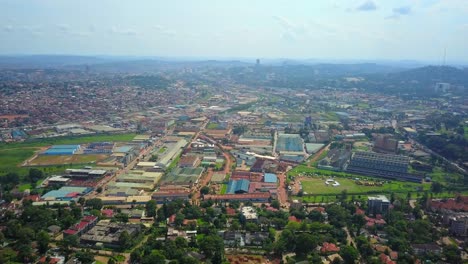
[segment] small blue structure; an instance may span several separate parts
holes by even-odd
[[[227,193],[248,193],[249,189],[250,181],[245,179],[240,179],[242,180],[230,180],[227,189]]]
[[[265,173],[264,178],[264,182],[267,183],[276,183],[278,180],[277,175],[272,173]]]

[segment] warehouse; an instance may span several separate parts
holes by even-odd
[[[227,193],[233,194],[236,193],[236,194],[243,193],[247,193],[249,190],[250,181],[245,179],[240,179],[242,180],[230,180],[227,189]]]
[[[352,155],[350,163],[346,169],[347,172],[379,177],[387,179],[405,180],[415,182],[422,182],[422,176],[414,174],[408,173],[409,157],[399,155],[375,153],[371,152],[357,152]]]
[[[76,178],[94,178],[103,177],[107,172],[107,170],[103,170],[85,169],[68,169],[67,168],[65,177]]]
[[[164,177],[162,181],[162,184],[179,184],[185,186],[191,186],[192,184],[196,184],[203,173],[204,172],[204,168],[176,168],[169,174]]]
[[[42,154],[47,155],[72,155],[76,153],[80,148],[80,145],[54,145],[48,149]]]
[[[153,184],[149,184],[130,182],[111,182],[107,187],[109,190],[113,188],[130,188],[138,190],[142,190],[149,191],[153,189],[154,189],[155,185]]]
[[[52,190],[45,194],[41,197],[43,200],[58,200],[69,201],[74,199],[78,197],[79,196],[85,195],[92,191],[94,189],[87,187],[74,187],[66,186],[68,187],[63,187],[57,190]]]
[[[264,178],[264,182],[267,183],[277,183],[278,179],[276,174],[270,173],[265,173]]]

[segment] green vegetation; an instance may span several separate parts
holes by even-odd
[[[325,184],[325,180],[328,178],[309,177],[302,181],[301,180],[303,191],[310,195],[314,194],[323,195],[329,195],[338,194],[345,190],[350,194],[380,193],[386,193],[415,192],[421,189],[422,187],[425,191],[429,189],[429,184],[425,184],[423,185],[415,183],[393,181],[390,183],[386,183],[381,186],[368,186],[360,185],[356,184],[354,180],[345,178],[334,178],[340,185],[335,187]]]
[[[211,123],[211,122],[207,125],[207,129],[218,129],[219,125],[220,124],[215,123]]]
[[[163,147],[159,149],[158,153],[160,154],[164,153],[167,149],[167,147]]]
[[[329,151],[327,150],[324,151],[317,157],[315,161],[311,163],[312,166],[317,167],[319,161],[323,159],[327,156]]]
[[[0,150],[4,149],[23,148],[43,147],[46,146],[62,144],[80,144],[97,142],[106,141],[117,142],[126,141],[130,141],[137,135],[134,133],[129,133],[125,134],[103,134],[83,136],[75,136],[71,137],[69,136],[65,137],[61,137],[42,139],[37,139],[28,140],[24,142],[6,143],[0,144]]]
[[[220,194],[226,194],[227,190],[227,184],[222,184],[220,191]]]
[[[5,173],[11,172],[26,173],[28,169],[19,167],[23,161],[30,157],[34,154],[35,148],[22,148],[6,149],[2,149],[0,144],[0,175],[7,174]]]
[[[56,144],[77,144],[107,141],[130,141],[137,135],[133,133],[129,133],[125,134],[103,134],[87,136],[69,137],[61,137],[36,140],[29,140],[24,142],[6,143],[0,143],[0,176],[10,172],[15,172],[21,174],[26,174],[29,168],[21,167],[20,166],[25,160],[31,157],[34,153],[42,147],[44,147]],[[54,173],[52,172],[63,170],[63,168],[76,167],[77,165],[66,164],[55,167],[47,167],[47,169],[41,169],[45,172]],[[87,163],[89,162],[88,158],[83,155],[82,154],[84,161],[78,163]]]
[[[322,113],[321,116],[328,121],[339,121],[339,116],[334,112],[324,112],[326,113]]]

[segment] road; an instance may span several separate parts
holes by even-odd
[[[308,167],[312,167],[311,166],[312,163],[317,161],[320,156],[321,156],[324,151],[328,151],[330,146],[330,144],[328,144],[316,153],[315,153],[313,157],[308,163]]]
[[[410,142],[414,145],[426,152],[435,156],[441,159],[448,164],[449,164],[461,173],[464,174],[468,173],[467,172],[466,170],[462,168],[456,163],[449,160],[437,153],[433,151],[429,148],[413,139],[410,139]]]
[[[280,206],[283,207],[289,208],[288,198],[286,190],[286,172],[279,174],[279,178],[278,195],[278,199],[280,203]]]

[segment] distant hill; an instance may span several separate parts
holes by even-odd
[[[108,62],[111,60],[97,57],[89,56],[81,56],[59,55],[25,55],[23,56],[0,56],[0,68],[19,69],[29,69],[33,68],[37,69],[50,68],[60,68],[69,65],[92,64]]]

